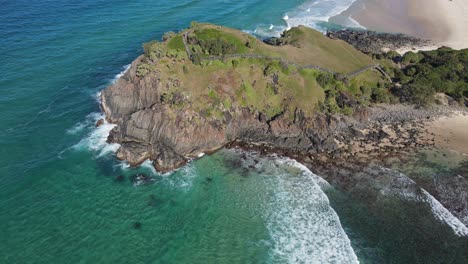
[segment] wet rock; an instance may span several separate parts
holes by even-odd
[[[130,177],[130,180],[134,186],[145,185],[151,184],[153,182],[153,178],[147,175],[138,173]]]
[[[125,181],[125,176],[121,175],[119,175],[115,177],[114,180],[116,182],[121,183]]]
[[[420,46],[427,46],[431,44],[428,40],[419,39],[401,34],[379,33],[370,31],[354,30],[348,30],[330,31],[327,32],[327,36],[333,39],[340,39],[350,44],[362,52],[367,53],[380,55],[386,51],[391,50],[396,50],[403,47]]]
[[[99,127],[104,124],[104,119],[100,119],[96,122],[95,127]]]

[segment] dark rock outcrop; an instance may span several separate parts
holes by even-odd
[[[327,32],[327,36],[333,39],[340,39],[350,44],[363,53],[372,54],[380,54],[386,50],[396,50],[400,48],[427,46],[431,46],[430,41],[401,34],[379,33],[370,31],[358,30],[353,30],[345,29],[347,30],[331,31]]]
[[[307,119],[301,111],[295,110],[293,119],[290,115],[281,114],[269,119],[262,114],[238,107],[225,112],[230,118],[215,120],[203,117],[200,113],[196,113],[188,108],[175,108],[163,102],[159,93],[160,83],[154,75],[141,78],[136,75],[136,66],[141,59],[141,56],[132,65],[129,71],[113,85],[104,90],[101,95],[102,107],[108,121],[118,125],[111,131],[108,141],[122,144],[116,155],[118,159],[125,160],[132,165],[138,165],[147,159],[152,160],[156,169],[163,172],[172,170],[185,164],[189,159],[197,157],[203,153],[210,153],[235,140],[243,142],[251,142],[292,151],[317,153],[322,152],[332,152],[338,148],[338,143],[333,139],[335,134],[351,132],[349,125],[357,121],[347,117],[336,117],[319,114]]]
[[[129,70],[114,84],[103,91],[101,95],[102,108],[108,121],[117,125],[110,133],[108,141],[122,145],[116,154],[118,159],[125,160],[132,166],[137,166],[149,158],[156,169],[161,172],[171,171],[182,166],[191,159],[199,157],[204,153],[211,153],[228,145],[255,145],[265,152],[273,150],[285,154],[292,153],[296,155],[320,155],[352,157],[364,153],[371,153],[382,150],[398,149],[403,146],[419,146],[425,143],[418,140],[417,128],[410,121],[416,119],[425,119],[438,114],[403,106],[386,106],[374,108],[357,107],[353,117],[338,115],[334,116],[320,113],[307,117],[301,110],[288,110],[271,117],[244,107],[234,107],[224,110],[223,118],[206,117],[203,113],[195,112],[189,105],[185,107],[174,107],[161,99],[161,85],[157,74],[149,75],[142,78],[136,75],[136,66],[143,57],[139,57],[132,65]],[[345,93],[341,93],[338,102],[344,106],[355,107],[356,102]],[[397,125],[393,128],[388,124]]]

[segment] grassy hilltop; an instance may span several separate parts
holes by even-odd
[[[297,27],[285,32],[281,38],[271,39],[268,44],[242,31],[209,24],[192,23],[190,28],[178,33],[165,33],[162,42],[154,41],[144,44],[145,53],[137,67],[137,75],[142,78],[157,78],[162,84],[162,101],[177,108],[189,108],[200,113],[207,118],[219,119],[224,117],[224,112],[234,107],[246,107],[263,113],[270,118],[282,113],[292,113],[296,109],[302,110],[305,115],[310,115],[315,111],[351,113],[356,105],[364,105],[374,102],[389,102],[388,82],[380,72],[373,70],[367,70],[350,78],[350,73],[376,64],[371,57],[358,51],[344,41],[331,39],[312,29],[304,27]]]

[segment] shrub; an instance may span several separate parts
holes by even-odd
[[[202,58],[201,54],[195,53],[196,54],[192,54],[192,60],[193,64],[197,65],[201,65],[202,63]]]
[[[235,45],[223,39],[209,39],[207,40],[198,40],[198,44],[202,49],[204,53],[211,55],[219,56],[227,54],[231,54],[235,53],[237,49]]]
[[[390,99],[388,91],[385,89],[374,87],[371,91],[371,98],[373,102],[378,103],[389,103],[390,101]]]
[[[171,39],[176,36],[176,33],[172,31],[170,31],[165,33],[164,33],[162,37],[163,42],[164,41],[168,41],[167,40]]]
[[[142,64],[138,64],[137,67],[136,73],[138,77],[143,77],[147,75],[152,69],[151,65],[144,63],[140,63]]]
[[[423,60],[424,56],[422,54],[409,51],[410,52],[405,53],[402,59],[402,63],[406,64],[415,63],[419,63],[422,58]]]
[[[398,52],[394,51],[390,51],[385,54],[385,58],[389,59],[395,62],[400,62],[401,60],[401,56]]]
[[[433,97],[435,93],[435,89],[431,86],[429,85],[413,84],[409,84],[404,86],[401,90],[401,94],[400,96],[404,101],[408,101],[415,104],[420,105],[426,105],[430,104],[433,100]]]
[[[327,73],[320,73],[317,77],[317,79],[316,80],[319,85],[324,88],[331,84],[333,80],[333,76],[331,74]]]

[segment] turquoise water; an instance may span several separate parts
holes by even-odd
[[[337,3],[349,4],[345,1],[306,2],[302,1],[140,1],[136,3],[129,1],[0,1],[0,246],[0,263],[314,263],[353,263],[358,257],[362,262],[390,259],[403,248],[417,249],[429,245],[435,254],[455,256],[455,262],[464,258],[463,250],[466,240],[457,237],[444,225],[431,221],[409,240],[401,239],[394,232],[414,228],[424,221],[409,213],[412,209],[391,210],[381,215],[412,217],[411,221],[391,222],[391,226],[382,225],[380,217],[333,188],[323,192],[316,183],[320,180],[291,161],[273,158],[246,157],[235,151],[225,151],[202,159],[171,175],[155,175],[149,166],[131,169],[113,158],[114,146],[104,143],[109,125],[94,129],[94,123],[100,117],[96,94],[112,82],[141,51],[141,43],[158,38],[166,31],[183,29],[193,20],[217,23],[261,35],[274,35],[298,21],[320,28],[327,26],[317,14],[332,14]],[[138,172],[153,175],[153,184],[134,186],[129,179]],[[424,243],[426,230],[431,230],[444,246]],[[413,257],[424,259],[426,252],[416,252]],[[398,260],[411,258],[405,252]],[[372,232],[381,227],[381,232]]]

